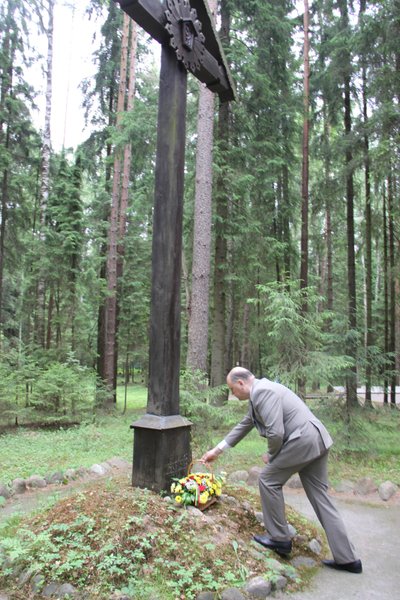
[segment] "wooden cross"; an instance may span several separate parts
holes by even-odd
[[[234,100],[235,93],[227,63],[207,5],[207,0],[118,0],[120,7],[162,46],[160,77],[153,227],[149,368],[149,389],[146,415],[131,425],[135,432],[132,482],[134,486],[144,487],[158,491],[168,489],[172,477],[182,477],[191,461],[190,438],[190,422],[179,414],[180,330],[180,294],[186,114],[187,70],[191,72],[223,101]]]

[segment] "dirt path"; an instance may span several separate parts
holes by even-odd
[[[397,501],[390,504],[373,502],[369,503],[348,497],[344,500],[336,497],[335,501],[344,519],[351,538],[359,553],[363,563],[363,573],[358,575],[334,571],[327,568],[321,568],[318,572],[307,591],[289,595],[291,600],[393,600],[400,597],[400,564],[398,546],[398,542],[400,535],[400,506]],[[287,490],[285,494],[286,502],[294,508],[312,520],[316,520],[313,510],[303,492]],[[289,597],[283,594],[275,597],[281,599]]]

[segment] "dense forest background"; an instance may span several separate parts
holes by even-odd
[[[237,101],[220,104],[194,77],[189,77],[182,284],[181,366],[215,387],[223,385],[227,371],[236,362],[295,387],[301,392],[345,385],[348,408],[356,402],[356,386],[365,385],[367,405],[374,385],[383,386],[385,402],[394,404],[400,366],[400,240],[399,236],[400,156],[400,3],[396,0],[367,1],[333,0],[294,2],[283,0],[220,0],[217,6],[209,2],[236,87]],[[55,0],[2,0],[0,7],[0,213],[0,403],[4,417],[23,419],[33,415],[71,415],[96,405],[113,406],[118,378],[147,380],[153,199],[158,105],[158,66],[150,55],[149,37],[126,18],[113,0],[87,0],[87,19],[97,20],[100,43],[93,56],[97,75],[82,82],[88,136],[79,147],[53,151],[51,144],[53,17]],[[46,72],[46,99],[42,128],[35,127],[32,116],[38,92],[26,79],[27,68],[37,62]],[[35,47],[39,35],[47,41],[47,53],[41,56]]]

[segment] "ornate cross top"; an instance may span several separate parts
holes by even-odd
[[[213,92],[217,93],[222,101],[235,100],[235,94],[234,87],[225,56],[213,23],[206,0],[117,0],[124,11],[130,16],[148,33],[156,40],[163,45],[170,45],[175,51],[178,60]]]

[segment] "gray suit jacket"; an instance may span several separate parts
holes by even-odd
[[[319,456],[329,448],[333,442],[328,432],[324,426],[314,415],[302,400],[291,390],[280,384],[264,378],[260,380],[255,379],[250,396],[248,413],[239,424],[235,426],[225,438],[225,442],[230,446],[235,446],[255,426],[260,434],[268,440],[268,450],[270,462],[276,461],[276,466],[286,467],[309,461]]]

